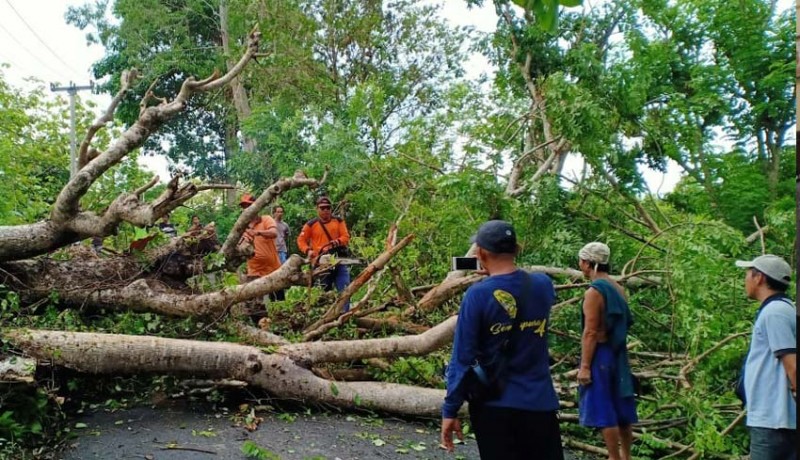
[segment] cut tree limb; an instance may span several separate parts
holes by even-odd
[[[309,361],[313,363],[326,362],[346,362],[358,359],[386,357],[401,355],[413,355],[418,356],[427,354],[440,348],[451,342],[454,333],[457,317],[453,316],[440,324],[416,336],[394,337],[388,338],[346,341],[308,342],[283,346],[278,349],[278,353],[283,353],[298,359]]]
[[[30,330],[7,330],[6,338],[32,357],[52,360],[54,364],[89,373],[118,375],[148,372],[175,375],[190,375],[196,378],[239,380],[263,389],[277,397],[308,402],[325,403],[343,407],[361,406],[400,414],[439,416],[445,391],[398,384],[374,382],[334,382],[320,378],[289,356],[279,353],[268,354],[255,347],[219,342],[207,342],[139,336]]]

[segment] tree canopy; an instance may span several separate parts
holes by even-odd
[[[795,10],[779,11],[774,1],[623,0],[592,5],[571,0],[494,0],[497,28],[491,34],[449,24],[435,5],[417,1],[103,0],[70,9],[66,19],[107,50],[93,70],[114,99],[115,125],[86,136],[95,151],[77,179],[69,180],[65,102],[45,98],[42,91],[21,92],[0,81],[0,267],[3,273],[0,315],[5,351],[37,354],[57,339],[66,366],[86,370],[79,353],[69,354],[86,332],[126,334],[119,342],[133,347],[145,335],[168,357],[176,338],[199,351],[192,369],[213,368],[214,376],[239,376],[248,384],[277,394],[338,405],[357,403],[399,413],[429,413],[443,385],[439,371],[461,292],[480,276],[450,271],[450,258],[470,251],[469,237],[486,219],[501,218],[513,222],[522,248],[518,265],[553,276],[560,296],[548,329],[555,374],[569,439],[586,441],[588,432],[568,423],[574,411],[572,373],[579,358],[579,303],[586,286],[574,270],[579,248],[588,241],[605,241],[612,249],[612,269],[628,286],[636,324],[632,330],[633,369],[645,382],[639,411],[654,430],[637,429],[636,455],[655,458],[670,454],[727,457],[745,452],[746,438],[733,390],[754,310],[743,292],[743,274],[732,261],[766,252],[781,255],[796,266],[796,204],[790,190],[795,158],[796,101],[790,73],[794,60]],[[230,197],[246,191],[259,198],[254,213],[280,203],[294,235],[313,214],[314,197],[327,193],[351,229],[353,252],[370,264],[354,269],[352,299],[358,313],[339,316],[330,306],[342,302],[308,286],[302,258],[292,257],[275,275],[241,286],[236,273],[246,255],[236,244],[249,215],[232,205]],[[183,234],[193,213],[210,224],[221,244],[210,249],[191,237],[168,241],[153,226],[169,212]],[[0,418],[0,439],[28,439],[43,435],[17,408]],[[158,186],[137,165],[136,157],[166,153],[176,178]],[[644,168],[664,171],[676,164],[682,177],[673,191],[657,195],[647,188]],[[242,326],[236,308],[255,305],[270,312],[272,337]],[[472,52],[483,54],[496,69],[484,79],[468,79],[464,66]],[[103,335],[109,353],[104,372],[122,372],[124,351]],[[280,364],[306,384],[293,387],[261,367]],[[99,108],[79,105],[79,130],[90,133]],[[169,365],[155,359],[139,366],[141,373],[171,373]],[[91,257],[81,252],[93,237],[102,240],[107,251]],[[225,346],[226,365],[204,360],[215,345]],[[260,304],[265,294],[287,287],[287,301]],[[586,165],[579,176],[564,171],[568,156]],[[384,383],[339,381],[337,376],[354,374]],[[59,329],[64,335],[43,336],[35,329]],[[260,344],[261,348],[238,348],[225,342]],[[386,337],[389,330],[414,337]],[[405,406],[391,392],[411,398]]]

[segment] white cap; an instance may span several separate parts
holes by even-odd
[[[587,244],[580,250],[578,255],[580,259],[600,264],[608,264],[610,257],[610,249],[606,244],[599,242],[592,242]]]
[[[788,285],[791,280],[791,267],[785,260],[780,257],[775,255],[768,254],[757,257],[751,261],[745,261],[737,260],[735,263],[736,266],[742,268],[754,268],[775,281]]]

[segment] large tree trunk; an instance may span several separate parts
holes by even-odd
[[[381,382],[335,382],[317,377],[308,367],[310,357],[335,360],[339,353],[329,354],[325,350],[336,350],[348,356],[365,355],[372,345],[369,340],[327,345],[316,350],[289,345],[269,354],[255,347],[226,343],[193,341],[152,337],[109,334],[75,333],[56,331],[15,330],[8,333],[6,338],[32,356],[83,372],[101,374],[135,374],[148,372],[209,378],[225,378],[239,380],[263,389],[277,397],[308,402],[320,402],[346,407],[357,405],[396,413],[412,415],[434,415],[439,414],[445,391]],[[403,347],[401,339],[394,339],[398,343],[393,353],[416,348],[427,353],[430,347],[412,345]],[[405,340],[424,343],[426,338],[411,337]],[[445,327],[452,333],[453,320]],[[294,358],[293,355],[306,356],[305,360]]]
[[[238,123],[234,124],[236,128],[230,137],[235,140],[238,139],[240,128],[245,120],[250,116],[252,111],[250,105],[247,93],[241,78],[237,76],[231,80],[230,87],[234,105],[237,115],[236,119]],[[232,57],[231,53],[229,23],[229,15],[228,0],[221,0],[219,8],[221,43],[226,60],[226,63],[229,70],[235,66],[235,62]],[[255,153],[256,149],[256,142],[253,138],[242,133],[242,151],[249,153]],[[238,146],[231,143],[226,150],[226,162],[238,150]],[[229,206],[235,205],[235,191],[231,190],[226,196],[226,201]]]

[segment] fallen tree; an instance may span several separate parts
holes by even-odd
[[[406,415],[439,415],[444,390],[379,381],[344,381],[371,377],[371,369],[387,369],[395,359],[432,354],[450,345],[456,321],[454,299],[483,276],[452,271],[440,282],[421,289],[407,287],[392,261],[414,238],[413,234],[398,239],[394,224],[384,248],[339,296],[323,299],[321,305],[295,305],[300,320],[290,327],[294,339],[235,320],[237,338],[251,345],[158,337],[26,329],[3,330],[3,339],[29,358],[91,374],[168,374],[211,382],[223,380],[262,389],[275,397],[347,407],[361,406]],[[87,238],[114,234],[123,221],[138,227],[151,226],[160,218],[210,186],[180,183],[180,175],[171,180],[163,194],[150,203],[142,200],[143,193],[154,186],[158,178],[116,198],[102,214],[82,210],[80,200],[95,181],[143,143],[149,135],[182,110],[192,95],[221,87],[236,78],[248,62],[258,55],[259,34],[253,31],[245,54],[224,76],[214,75],[202,80],[187,79],[176,99],[148,105],[155,97],[149,93],[143,97],[138,121],[104,152],[91,148],[93,136],[112,118],[116,106],[139,74],[132,70],[123,77],[123,86],[106,112],[90,129],[81,146],[79,170],[57,197],[49,219],[34,224],[0,228],[0,276],[3,285],[18,293],[22,302],[34,306],[57,294],[59,308],[149,313],[181,318],[233,318],[253,308],[263,309],[263,296],[294,286],[308,286],[310,279],[331,267],[307,268],[308,261],[294,254],[280,269],[253,282],[196,293],[188,280],[215,270],[233,270],[248,257],[250,248],[239,243],[249,221],[285,191],[302,187],[317,188],[326,180],[309,178],[302,172],[275,182],[260,194],[253,205],[241,213],[222,245],[200,249],[197,235],[174,239],[160,247],[105,257],[77,256],[67,260],[51,257],[51,253]],[[676,382],[689,389],[689,373],[699,362],[742,334],[737,334],[694,358],[655,350],[633,353],[636,373],[641,379]],[[530,266],[524,269],[567,280],[556,288],[561,292],[586,289],[577,270],[562,267]],[[553,373],[563,408],[574,411],[575,373],[573,369]],[[617,278],[631,288],[659,286],[669,274],[643,269]],[[332,332],[350,326],[369,337],[376,331],[411,334],[407,336],[330,341]],[[30,368],[34,363],[28,359],[25,369],[7,367],[0,374],[31,384]],[[347,373],[340,369],[326,369],[326,365],[345,365],[352,362],[366,363],[367,371]],[[578,357],[577,352],[558,357],[555,366],[575,367]],[[673,440],[665,449],[694,455],[693,446]],[[548,165],[569,148],[567,141],[556,140]],[[644,418],[642,426],[671,426],[686,422]],[[580,301],[580,293],[558,303],[553,315]],[[202,258],[212,251],[225,262],[209,268]],[[377,290],[384,273],[391,272],[391,286],[378,294]],[[431,313],[448,318],[436,324],[425,319]],[[342,315],[340,307],[353,298],[353,309]],[[640,205],[636,208],[649,219],[655,232],[662,232]],[[575,415],[567,411],[561,421],[572,424]],[[510,187],[510,194],[519,195],[525,188]]]

